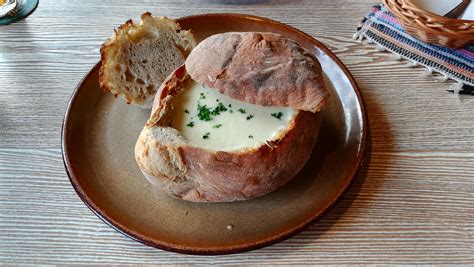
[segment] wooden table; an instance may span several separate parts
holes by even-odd
[[[37,10],[25,20],[12,25],[0,27],[0,263],[124,263],[283,264],[426,263],[474,263],[474,97],[459,97],[445,92],[456,84],[439,82],[425,75],[423,68],[410,68],[406,62],[397,62],[389,53],[377,51],[374,46],[360,43],[351,39],[357,25],[375,1],[351,1],[345,0],[321,1],[227,1],[223,0],[181,1],[174,0],[154,1],[100,1],[90,0],[64,1],[42,0]],[[70,184],[62,162],[60,143],[61,124],[67,103],[77,83],[99,59],[99,47],[116,26],[130,18],[136,19],[145,11],[172,17],[211,12],[238,12],[263,16],[284,22],[308,33],[324,43],[346,64],[359,83],[367,107],[371,131],[371,139],[367,159],[353,185],[336,207],[324,218],[293,238],[266,248],[246,253],[222,256],[187,256],[151,248],[127,238],[106,225],[83,204]]]

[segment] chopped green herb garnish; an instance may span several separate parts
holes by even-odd
[[[246,117],[246,120],[249,120],[253,118],[255,116],[252,115],[250,115]]]
[[[216,102],[219,102],[221,100],[217,99],[216,98]]]
[[[202,99],[206,99],[205,95],[203,94],[205,93],[200,93],[200,99],[199,97],[200,101]]]
[[[235,112],[233,110],[229,110],[230,114],[231,113]]]
[[[197,106],[198,112],[198,114],[197,115],[200,120],[209,121],[212,119],[211,116],[211,110],[206,106],[208,105],[202,105],[198,103],[198,108]]]
[[[222,103],[219,103],[217,107],[213,110],[212,109],[212,113],[211,111],[212,115],[218,115],[222,112],[224,112],[228,110]]]
[[[202,137],[204,139],[209,139],[210,133],[211,132],[209,132],[205,133]]]
[[[189,114],[189,112],[186,108],[184,112],[188,114]]]
[[[227,107],[232,108],[232,105],[230,104],[227,105],[229,106]]]
[[[212,120],[212,117],[214,116],[221,115],[219,114],[228,110],[220,101],[219,104],[214,108],[210,108],[206,105],[202,105],[198,100],[198,105],[197,109],[198,113],[198,117],[199,119],[204,121],[208,121]]]
[[[248,138],[253,138],[253,135],[249,135]]]
[[[186,125],[186,126],[191,127],[195,126],[194,125],[194,123],[192,120],[191,122]]]
[[[222,124],[216,124],[218,125],[214,125],[213,128],[218,128],[222,127]]]
[[[239,111],[239,112],[243,114],[247,113],[245,112],[247,111],[241,108],[237,110]]]
[[[277,112],[279,113],[273,113],[270,115],[280,120],[282,119],[280,118],[284,115],[283,114],[282,112]]]

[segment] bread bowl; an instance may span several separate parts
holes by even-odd
[[[189,201],[204,202],[225,202],[251,199],[273,191],[285,184],[297,174],[308,160],[316,141],[321,119],[319,112],[325,105],[328,94],[324,84],[321,68],[317,60],[295,42],[275,33],[246,32],[242,33],[231,32],[211,36],[199,43],[192,51],[184,64],[167,77],[156,93],[150,118],[140,134],[135,147],[135,158],[142,172],[148,180],[169,195]],[[258,130],[254,125],[262,125]]]

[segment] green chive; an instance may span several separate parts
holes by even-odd
[[[283,114],[282,112],[277,112],[279,113],[273,113],[270,115],[280,120],[282,119],[280,118],[284,115]]]
[[[215,116],[215,115],[219,115],[222,112],[224,112],[228,110],[222,103],[219,103],[217,107],[212,110],[211,114]]]
[[[210,121],[212,119],[211,116],[211,110],[206,106],[208,105],[202,105],[198,103],[198,105],[197,109],[198,113],[197,115],[200,120],[206,121]]]

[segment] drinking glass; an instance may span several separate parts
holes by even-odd
[[[0,0],[0,17],[4,17],[5,16],[17,6],[17,0]]]
[[[6,25],[17,21],[25,18],[29,15],[35,10],[38,5],[39,0],[0,0],[0,25]]]

